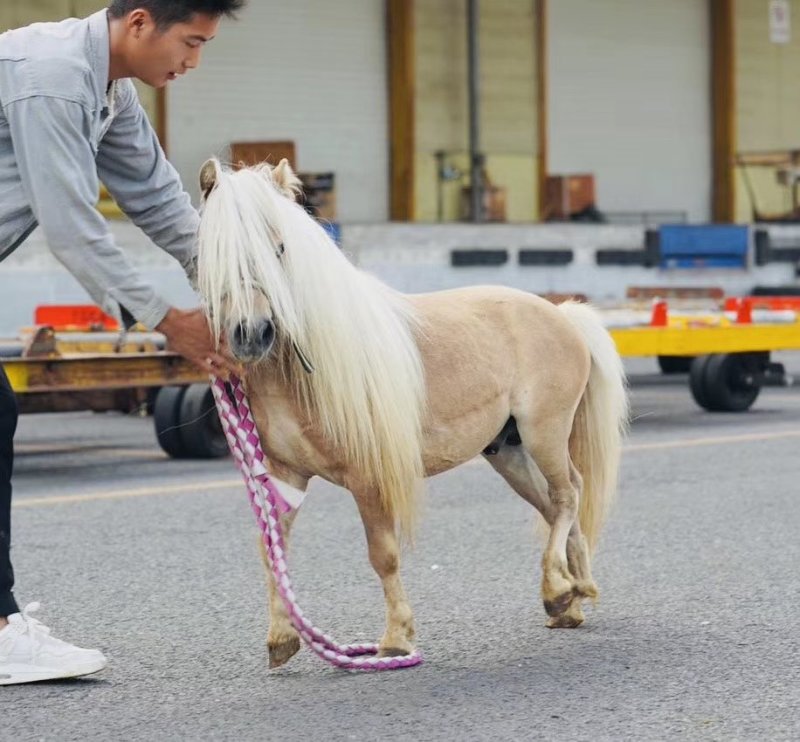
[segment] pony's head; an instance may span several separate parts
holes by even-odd
[[[221,167],[217,160],[209,160],[199,173],[203,199],[198,237],[197,284],[216,336],[226,333],[233,353],[244,362],[264,361],[271,352],[297,403],[335,451],[342,452],[364,483],[378,491],[387,512],[396,514],[407,534],[412,531],[415,490],[423,466],[420,445],[425,392],[423,366],[413,333],[418,324],[413,305],[402,295],[353,266],[324,229],[294,198],[300,183],[287,162],[233,170]]]
[[[203,260],[199,261],[198,286],[203,297],[216,338],[224,334],[234,355],[243,362],[257,362],[268,357],[274,345],[278,330],[272,297],[276,295],[286,309],[287,292],[281,260],[284,250],[283,238],[278,228],[262,221],[247,223],[245,233],[217,231],[200,239]],[[215,210],[217,216],[239,219],[254,213],[249,204],[241,202],[241,195],[234,200],[219,187],[223,180],[240,177],[251,181],[251,187],[245,190],[251,197],[278,198],[294,202],[301,191],[301,182],[285,158],[275,167],[265,163],[257,167],[236,172],[224,170],[218,160],[210,159],[202,166],[199,177],[203,203],[202,211]],[[233,244],[239,238],[247,241]]]

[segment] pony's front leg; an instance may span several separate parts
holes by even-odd
[[[292,624],[276,585],[268,561],[263,539],[259,538],[261,558],[267,574],[269,594],[269,626],[267,638],[267,644],[270,668],[277,668],[286,663],[300,648],[300,638]],[[270,462],[268,466],[275,485],[286,494],[286,488],[304,493],[308,484],[308,480],[276,462]],[[284,539],[284,546],[287,559],[288,555],[291,528],[297,511],[293,510],[281,515],[281,523]]]
[[[282,666],[300,650],[300,637],[292,625],[280,595],[276,588],[275,581],[270,569],[263,540],[259,538],[261,556],[267,573],[269,596],[269,625],[267,637],[267,645],[269,661],[269,667],[273,669]],[[293,516],[283,516],[282,521],[285,542],[287,541]]]
[[[386,630],[379,644],[379,656],[398,656],[408,654],[414,650],[413,642],[415,631],[412,611],[407,599],[399,574],[400,552],[394,520],[381,505],[379,494],[373,490],[353,491],[361,515],[366,535],[370,562],[382,583],[386,604]]]
[[[263,538],[259,537],[259,544],[261,556],[267,575],[269,595],[268,607],[269,615],[269,625],[267,637],[267,645],[269,660],[269,667],[273,669],[281,666],[300,650],[300,638],[293,626],[277,588],[269,564]],[[291,526],[296,512],[292,511],[280,517],[284,538],[284,544],[287,554]]]

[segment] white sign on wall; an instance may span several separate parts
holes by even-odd
[[[769,7],[769,19],[770,39],[771,43],[780,44],[788,44],[791,40],[791,23],[790,4],[789,0],[770,0]]]

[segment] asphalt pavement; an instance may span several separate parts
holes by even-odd
[[[278,672],[267,669],[265,590],[253,519],[232,461],[184,462],[170,460],[157,449],[150,418],[92,413],[27,416],[20,423],[13,517],[14,558],[20,602],[42,601],[41,617],[59,637],[106,652],[110,667],[89,679],[0,688],[0,740],[783,740],[800,740],[800,654],[798,632],[800,541],[800,387],[764,390],[750,413],[707,413],[693,405],[684,377],[660,377],[653,361],[630,362],[634,419],[623,460],[620,494],[593,565],[602,598],[579,630],[547,630],[538,592],[540,547],[534,535],[534,513],[480,460],[430,480],[418,542],[403,559],[403,578],[415,611],[422,667],[383,674],[348,673],[327,666],[305,648]],[[369,565],[360,521],[349,494],[316,480],[295,526],[290,564],[297,594],[307,616],[342,642],[376,641],[382,632],[384,607],[380,586]],[[800,353],[782,356],[800,379]]]

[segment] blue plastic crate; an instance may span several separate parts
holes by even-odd
[[[337,245],[337,246],[341,247],[341,225],[337,222],[329,222],[321,219],[319,223]]]
[[[749,243],[749,230],[748,226],[730,225],[666,225],[659,228],[660,264],[661,268],[691,268],[714,267],[746,268]]]

